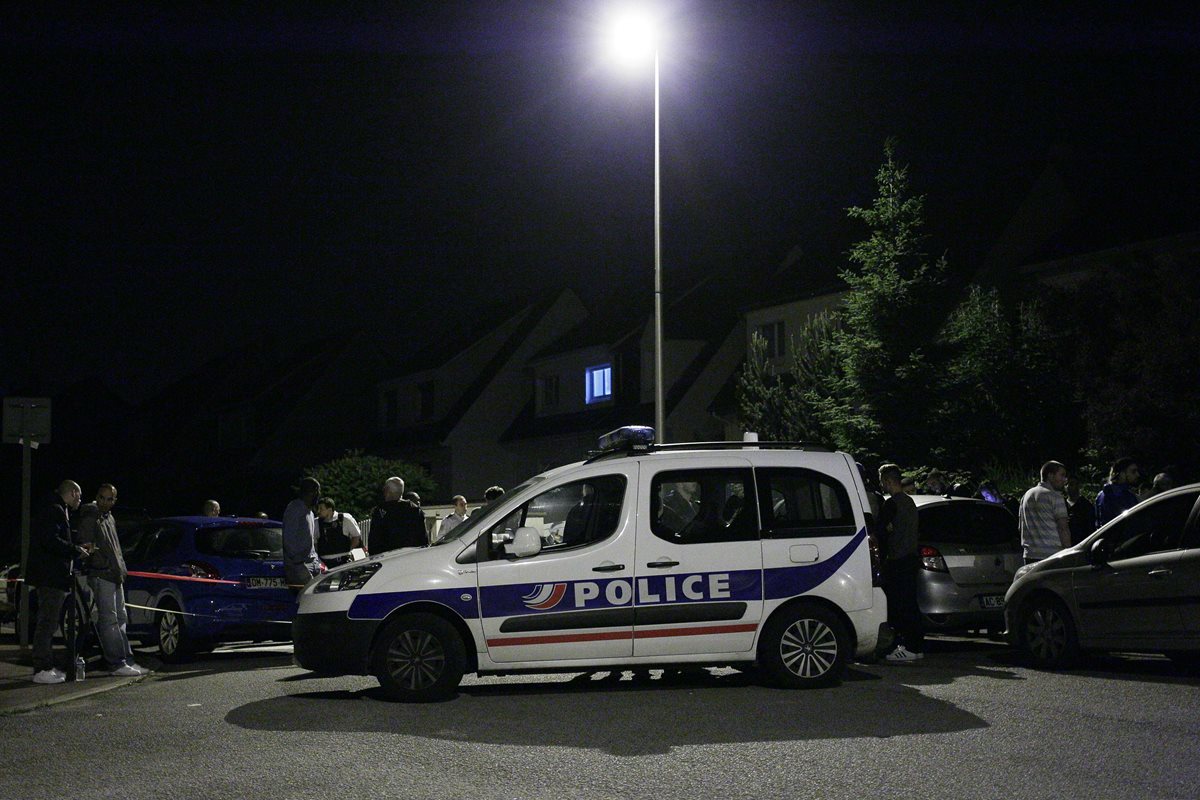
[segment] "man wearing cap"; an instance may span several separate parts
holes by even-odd
[[[300,482],[295,499],[286,507],[283,517],[283,556],[285,577],[293,593],[298,594],[311,579],[320,573],[322,566],[316,550],[317,528],[313,508],[320,494],[320,484],[315,478],[305,477]]]

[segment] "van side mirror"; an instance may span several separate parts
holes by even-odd
[[[525,526],[517,528],[512,541],[504,546],[505,553],[510,556],[521,558],[536,556],[542,548],[542,540],[536,528]]]
[[[1109,542],[1104,538],[1099,538],[1091,546],[1089,553],[1089,560],[1092,565],[1096,567],[1101,567],[1106,565],[1111,557],[1112,550]]]

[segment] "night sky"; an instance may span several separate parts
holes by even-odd
[[[134,400],[214,355],[258,337],[306,338],[363,326],[402,352],[435,347],[441,332],[470,320],[483,300],[519,306],[550,288],[572,286],[588,299],[650,304],[652,257],[652,81],[611,70],[598,55],[602,2],[391,3],[355,14],[282,4],[270,11],[214,5],[91,11],[33,3],[0,11],[4,83],[1,240],[4,261],[0,393],[50,393],[67,381],[97,373]],[[1048,162],[1057,164],[1090,193],[1084,244],[1099,250],[1115,236],[1147,238],[1200,229],[1200,15],[1189,6],[1101,5],[1079,13],[994,3],[902,4],[676,2],[659,5],[668,25],[661,76],[665,282],[668,295],[719,269],[766,275],[798,244],[815,259],[836,261],[864,231],[844,219],[846,206],[870,203],[885,138],[895,136],[917,191],[926,193],[931,247],[969,274]]]

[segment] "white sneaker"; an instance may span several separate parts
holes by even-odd
[[[884,660],[889,663],[909,663],[922,659],[923,655],[919,653],[915,653],[910,651],[902,645],[898,645],[893,651],[885,656]]]
[[[149,674],[154,671],[149,668],[142,666],[132,662],[128,662],[127,666],[135,670],[137,670],[140,675],[145,675]]]
[[[112,670],[110,674],[113,676],[126,677],[139,677],[144,674],[139,668],[134,665],[130,665],[126,664]]]
[[[56,684],[65,682],[65,675],[54,669],[44,670],[35,673],[32,678],[32,682],[40,684]]]

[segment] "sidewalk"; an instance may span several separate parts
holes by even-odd
[[[114,677],[107,675],[91,674],[82,682],[68,681],[60,684],[42,685],[32,683],[33,672],[28,651],[21,653],[13,623],[4,623],[0,628],[0,715],[25,712],[44,706],[70,701],[140,681],[143,677]],[[66,651],[61,647],[60,641],[56,640],[54,650],[56,660]],[[143,664],[152,668],[158,667],[157,660],[147,659],[151,663]]]

